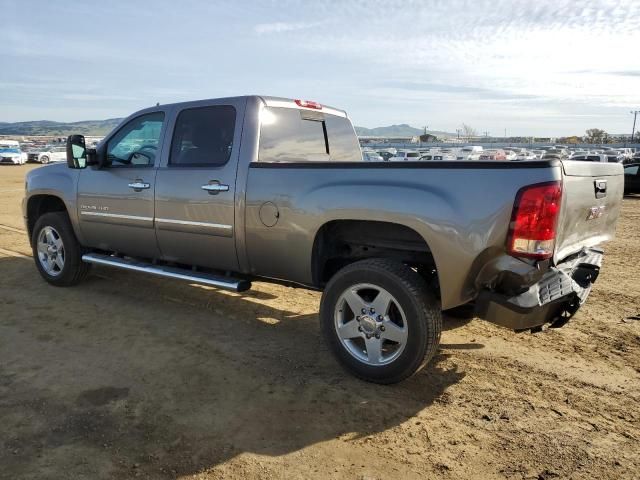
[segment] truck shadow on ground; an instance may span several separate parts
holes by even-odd
[[[242,296],[230,296],[215,292],[198,292],[206,298],[192,306],[192,287],[120,272],[100,271],[89,282],[72,289],[53,288],[42,281],[29,260],[14,258],[0,260],[0,391],[0,463],[9,477],[127,477],[136,475],[167,478],[204,471],[245,452],[271,456],[283,455],[339,436],[349,442],[399,426],[435,402],[446,401],[445,390],[465,377],[450,356],[441,352],[421,373],[399,385],[386,387],[360,382],[342,371],[325,349],[318,332],[317,315],[255,305]],[[258,314],[280,319],[275,325],[257,320]],[[445,349],[465,349],[465,345],[446,345]],[[170,294],[184,303],[164,300]]]

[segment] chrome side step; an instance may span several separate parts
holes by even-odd
[[[89,253],[82,256],[83,262],[112,267],[149,274],[162,277],[176,279],[220,288],[240,292],[245,291],[251,288],[251,282],[246,280],[200,272],[174,267],[156,265],[127,258],[122,258],[108,255],[93,253]]]

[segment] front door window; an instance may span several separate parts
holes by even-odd
[[[160,141],[160,137],[164,116],[164,112],[153,112],[135,118],[129,122],[116,133],[109,141],[107,147],[107,159],[111,167],[153,166],[154,164]]]

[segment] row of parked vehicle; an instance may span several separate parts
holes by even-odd
[[[588,150],[562,146],[546,146],[535,149],[517,148],[497,148],[485,149],[481,146],[465,146],[461,147],[440,147],[424,149],[399,149],[392,148],[377,150],[363,148],[363,157],[365,161],[402,161],[483,160],[518,161],[554,158],[585,161],[627,163],[640,160],[640,152],[635,152],[630,148],[620,148],[602,147]]]
[[[66,147],[63,145],[49,145],[39,148],[32,149],[28,152],[23,151],[18,141],[12,140],[0,140],[0,163],[18,165],[22,165],[28,162],[35,162],[45,164],[52,162],[66,162]]]

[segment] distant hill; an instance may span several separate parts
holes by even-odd
[[[27,136],[34,135],[54,135],[66,136],[74,133],[95,136],[103,136],[110,132],[113,128],[119,124],[122,119],[114,118],[115,119],[81,121],[77,122],[58,122],[45,120],[37,121],[16,122],[12,123],[0,122],[0,135],[23,135]]]
[[[356,126],[354,127],[358,136],[394,137],[410,137],[422,135],[424,133],[423,129],[413,127],[407,124],[402,124],[398,125],[393,125],[384,127],[368,128]],[[448,132],[427,130],[427,133],[438,136],[454,136],[456,135]]]
[[[120,123],[121,117],[103,120],[92,120],[73,122],[60,122],[44,120],[9,123],[0,121],[0,135],[37,135],[66,136],[74,133],[95,136],[104,136]],[[360,136],[399,137],[410,137],[422,135],[423,130],[406,124],[401,124],[375,128],[355,127],[356,133]],[[428,133],[439,136],[452,136],[453,134],[446,132],[428,130]]]

